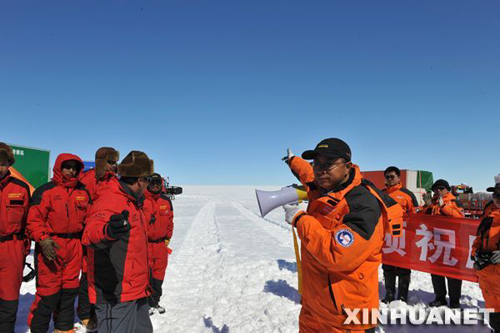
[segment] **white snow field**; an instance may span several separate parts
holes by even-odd
[[[255,196],[255,188],[266,190],[276,190],[280,187],[256,186],[183,186],[184,192],[174,200],[174,235],[170,245],[172,250],[163,287],[163,295],[160,303],[166,308],[166,313],[161,315],[156,313],[151,317],[155,332],[194,333],[298,332],[298,317],[300,309],[300,297],[297,291],[297,276],[291,229],[284,220],[284,212],[280,207],[261,219]],[[390,307],[427,308],[426,304],[434,299],[430,274],[413,271],[410,292],[409,305],[396,301],[391,303]],[[469,326],[428,326],[407,325],[387,325],[378,328],[377,332],[489,332],[489,328],[483,325]],[[35,281],[22,285],[16,332],[29,332],[26,319],[35,291]],[[484,306],[484,301],[477,283],[464,282],[462,289],[462,307],[476,308]],[[381,268],[379,280],[381,298],[385,295]]]

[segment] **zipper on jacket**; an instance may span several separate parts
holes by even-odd
[[[332,300],[333,304],[335,308],[335,310],[337,310],[337,306],[333,292],[332,285],[331,287],[331,282],[329,274],[328,275],[328,285],[330,296]]]

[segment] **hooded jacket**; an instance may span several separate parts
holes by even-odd
[[[23,235],[26,227],[26,220],[28,211],[28,207],[30,199],[30,193],[29,186],[24,182],[11,176],[9,171],[5,177],[0,180],[0,237],[8,236],[14,234]]]
[[[393,199],[402,206],[405,214],[414,213],[418,206],[418,202],[414,194],[409,190],[405,188],[400,184],[395,185],[386,187],[383,191],[389,195]]]
[[[110,186],[104,187],[102,193],[94,203],[87,219],[87,224],[83,234],[82,241],[87,247],[87,274],[89,285],[89,299],[92,304],[115,304],[140,299],[149,295],[148,285],[149,281],[147,230],[148,221],[143,210],[143,196],[137,196],[127,184],[117,180],[118,186]],[[124,210],[129,210],[128,222],[130,226],[129,234],[117,240],[110,238],[105,232],[107,224],[112,214],[119,214]]]
[[[71,154],[60,154],[57,158],[53,170],[54,174],[52,180],[39,188],[35,191],[31,200],[28,218],[28,232],[31,238],[37,242],[39,242],[53,235],[72,234],[77,238],[77,234],[83,232],[85,217],[92,202],[91,197],[83,184],[79,182],[77,177],[68,179],[63,176],[62,171],[62,165],[64,161],[74,160],[78,162],[80,166],[80,170],[83,170],[83,162],[78,156]]]
[[[290,162],[290,168],[307,190],[309,201],[307,214],[297,215],[293,221],[301,241],[301,249],[303,280],[302,309],[300,322],[307,327],[323,326],[355,330],[363,330],[371,328],[376,325],[343,325],[347,316],[344,309],[366,308],[370,309],[379,307],[378,278],[378,268],[381,262],[384,233],[384,217],[387,211],[385,205],[378,201],[381,197],[398,210],[402,223],[402,209],[396,202],[380,191],[377,195],[363,179],[358,167],[354,164],[348,180],[337,190],[324,194],[316,184],[312,167],[309,163],[298,157],[293,157]]]

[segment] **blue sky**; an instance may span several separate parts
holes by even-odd
[[[498,126],[500,122],[500,2],[486,1],[288,1],[165,1],[3,1],[0,5],[0,110],[3,127],[0,141],[50,149],[53,161],[60,152],[74,152],[86,160],[92,159],[98,146],[114,146],[125,156],[131,149],[142,150],[154,159],[158,171],[171,177],[172,183],[183,184],[287,185],[295,180],[281,160],[289,146],[296,154],[313,147],[324,137],[340,137],[350,144],[355,162],[365,170],[383,169],[388,165],[433,171],[435,178],[446,178],[452,183],[465,182],[482,191],[500,170]]]

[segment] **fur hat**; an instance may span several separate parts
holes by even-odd
[[[154,164],[153,160],[149,159],[147,155],[143,152],[139,151],[131,151],[122,161],[118,166],[118,174],[123,177],[142,177],[151,176],[154,172]]]
[[[15,162],[15,160],[13,152],[11,148],[6,144],[2,142],[0,142],[0,161],[6,161],[12,166]]]
[[[490,187],[485,191],[490,192],[494,192],[500,190],[500,174],[498,174],[498,175],[494,177],[495,185],[494,187]]]
[[[96,151],[95,158],[95,175],[96,179],[101,179],[104,177],[106,170],[106,165],[107,161],[111,161],[118,162],[119,160],[119,152],[113,148],[109,147],[101,147]]]

